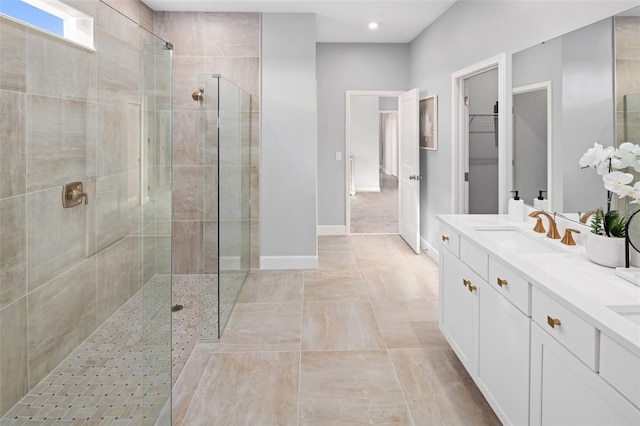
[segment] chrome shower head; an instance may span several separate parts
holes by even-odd
[[[203,98],[204,88],[200,87],[199,90],[192,93],[192,99],[195,101],[203,101]]]

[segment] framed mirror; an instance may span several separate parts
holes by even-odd
[[[549,210],[558,211],[577,221],[578,214],[605,207],[607,196],[601,176],[592,169],[582,169],[578,163],[583,154],[596,143],[606,146],[616,146],[625,141],[640,143],[640,54],[640,6],[622,14],[611,17],[516,53],[512,56],[512,81],[514,109],[518,109],[517,105],[535,100],[524,100],[526,96],[533,97],[527,88],[548,83],[551,88],[547,102],[547,137],[549,142],[546,161],[540,155],[533,157],[524,170],[519,170],[524,161],[518,161],[518,147],[526,143],[518,133],[523,124],[521,117],[514,117],[513,167],[508,173],[514,188],[522,191],[524,202],[533,206],[532,189],[524,189],[528,182],[522,178],[535,169],[535,179],[539,179],[546,169]],[[537,99],[536,125],[530,124],[529,134],[544,127],[543,100]],[[543,190],[543,183],[535,183],[539,190]]]

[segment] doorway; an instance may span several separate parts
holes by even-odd
[[[379,91],[347,91],[346,123],[346,131],[347,185],[346,214],[347,234],[353,233],[382,234],[399,232],[398,167],[398,95],[403,92]]]
[[[492,213],[503,213],[506,197],[506,177],[505,168],[506,148],[505,144],[506,130],[505,112],[512,106],[505,94],[505,64],[506,56],[504,53],[452,74],[452,155],[452,174],[453,192],[451,212],[455,214]]]

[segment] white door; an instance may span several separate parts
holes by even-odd
[[[399,214],[400,235],[416,253],[420,253],[420,186],[419,147],[419,94],[418,89],[413,89],[400,95],[398,108],[399,112]]]

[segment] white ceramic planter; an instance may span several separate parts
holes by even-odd
[[[588,258],[593,262],[608,267],[617,267],[625,265],[625,238],[612,238],[595,234],[589,231],[587,239],[586,250]]]

